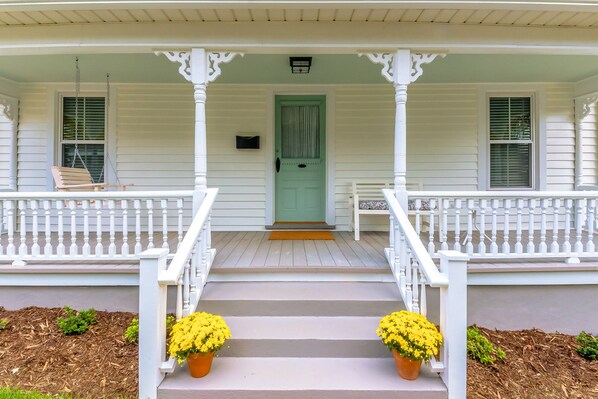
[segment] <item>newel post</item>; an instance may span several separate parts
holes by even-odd
[[[18,104],[18,100],[12,97],[0,96],[0,116],[2,116],[8,120],[10,129],[9,144],[10,151],[9,160],[9,170],[8,187],[10,191],[17,191],[17,150]]]
[[[195,117],[194,170],[194,182],[193,215],[197,212],[206,194],[207,184],[207,144],[206,111],[205,107],[207,96],[206,91],[208,84],[216,80],[221,74],[220,64],[229,62],[237,55],[242,53],[228,52],[210,52],[203,48],[193,48],[189,51],[176,52],[170,51],[155,51],[156,55],[164,54],[170,61],[180,63],[179,72],[185,79],[193,84],[194,91]]]
[[[394,168],[393,175],[395,197],[406,212],[408,208],[408,195],[406,189],[407,161],[407,115],[406,111],[407,89],[409,84],[416,81],[423,73],[422,65],[432,62],[438,55],[444,58],[445,54],[428,54],[412,53],[410,49],[399,49],[392,53],[370,53],[364,54],[374,63],[383,65],[381,73],[385,79],[394,85],[395,91],[395,106],[396,104],[394,139]]]
[[[169,249],[157,248],[144,251],[140,255],[139,290],[139,379],[139,399],[157,399],[157,388],[164,378],[164,374],[159,370],[165,360],[166,324],[167,285],[161,285],[158,280],[160,272],[166,269],[166,263]]]
[[[440,272],[448,278],[448,287],[440,287],[440,327],[444,337],[444,349],[442,360],[444,367],[441,377],[448,389],[448,399],[461,399],[466,397],[467,356],[466,352],[467,344],[467,263],[470,257],[465,254],[457,251],[440,251]]]

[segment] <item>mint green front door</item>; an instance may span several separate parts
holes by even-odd
[[[325,222],[326,202],[325,119],[325,96],[276,96],[275,103],[275,119],[276,133],[275,156],[275,222]]]

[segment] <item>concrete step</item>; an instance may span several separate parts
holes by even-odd
[[[389,357],[389,351],[381,342],[375,331],[379,323],[380,317],[316,317],[312,316],[294,317],[268,317],[262,316],[246,317],[224,316],[233,336],[219,355],[229,357],[334,357],[338,358],[369,357]]]
[[[402,309],[402,302],[395,283],[361,282],[213,282],[207,284],[202,295],[198,310],[219,314],[223,316],[359,316],[378,317]]]
[[[241,358],[215,358],[210,374],[203,378],[195,379],[189,376],[186,365],[164,380],[158,390],[158,399],[219,399],[223,398],[248,399],[370,399],[447,399],[447,393],[445,385],[435,373],[422,369],[422,374],[416,381],[407,381],[398,377],[393,358],[261,358],[253,357]]]

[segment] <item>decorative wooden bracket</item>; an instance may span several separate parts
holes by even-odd
[[[371,53],[359,54],[359,56],[365,55],[371,62],[382,65],[381,73],[384,78],[391,83],[396,84],[408,84],[414,82],[423,74],[423,70],[422,66],[431,62],[438,57],[445,57],[447,54],[439,53],[412,53],[407,49],[401,49],[393,53]]]
[[[194,83],[206,84],[214,81],[222,74],[220,64],[230,62],[237,55],[245,56],[243,53],[229,52],[207,52],[203,49],[194,49],[190,51],[155,51],[154,54],[166,56],[171,62],[179,63],[179,73],[188,81]]]

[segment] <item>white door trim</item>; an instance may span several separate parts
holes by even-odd
[[[326,223],[330,225],[336,225],[335,198],[335,88],[331,85],[266,85],[266,92],[266,128],[264,144],[265,155],[266,189],[265,208],[266,206],[265,222],[267,226],[272,225],[275,220],[274,184],[275,180],[274,154],[275,136],[275,115],[274,108],[276,95],[326,95]]]

